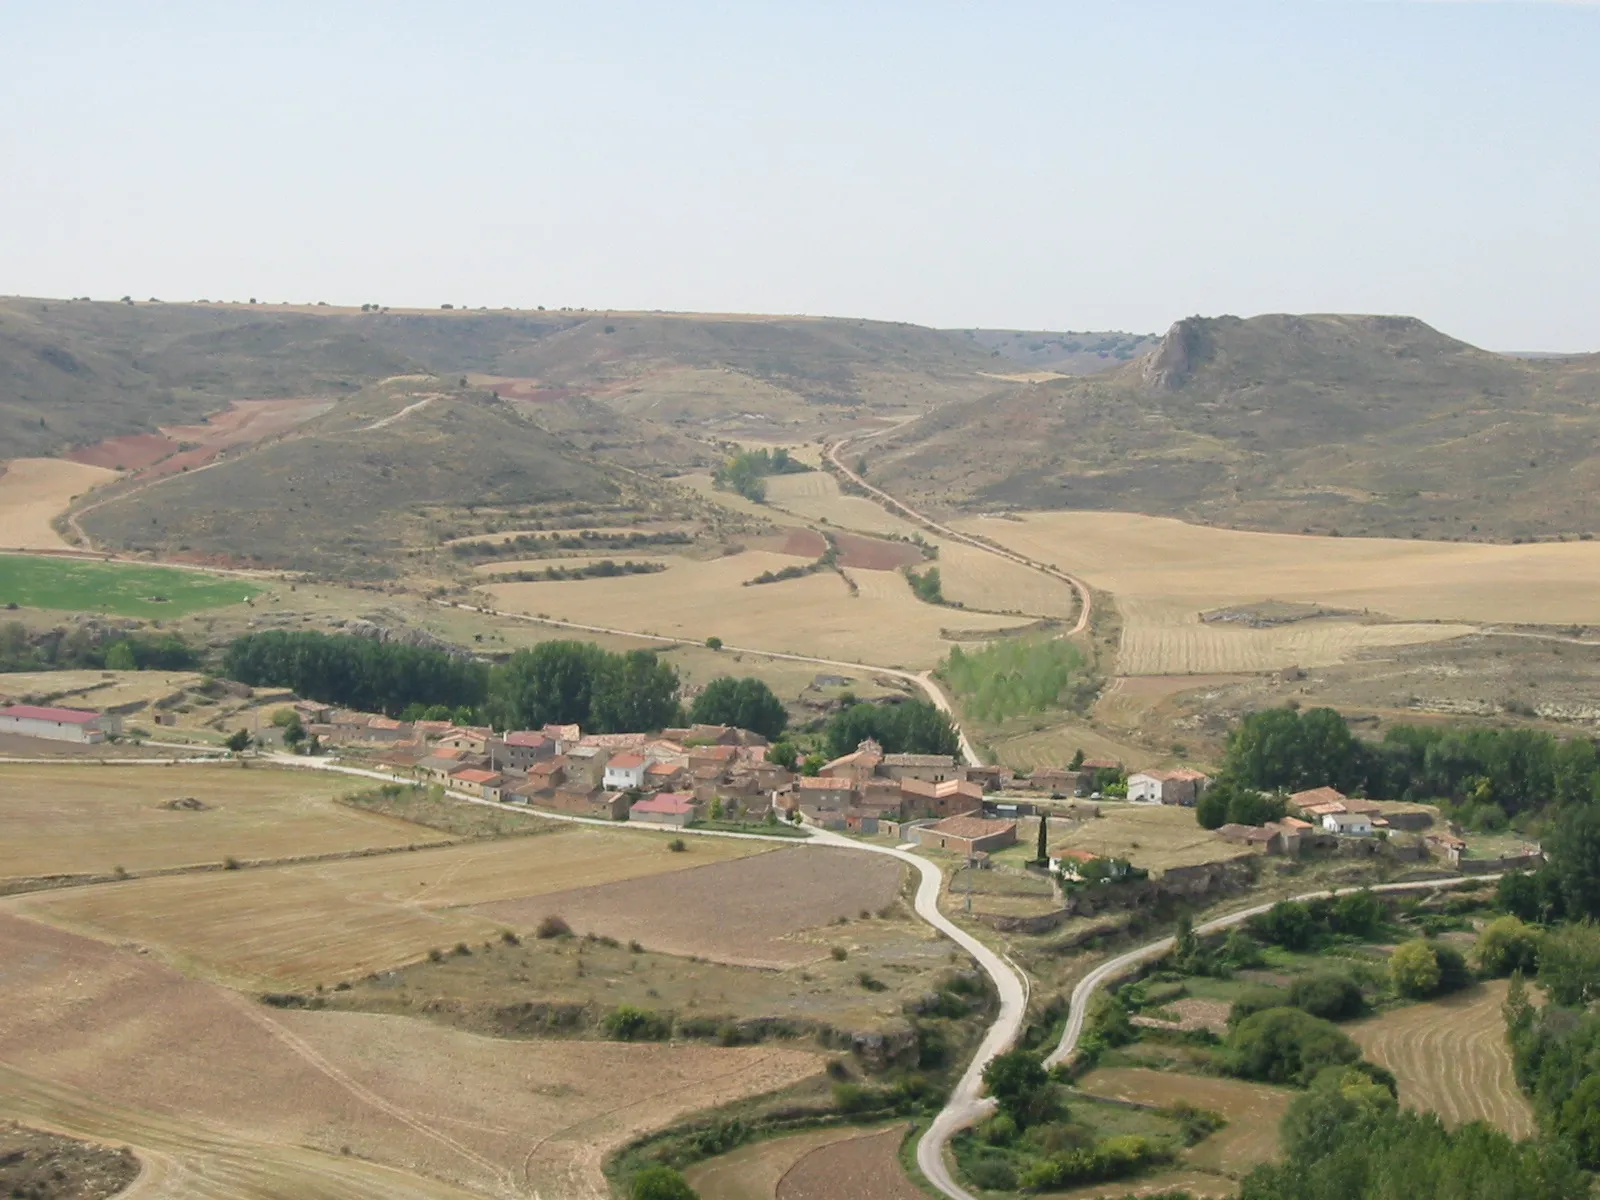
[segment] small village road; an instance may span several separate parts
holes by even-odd
[[[915,524],[939,535],[1031,569],[1070,586],[1079,598],[1079,609],[1076,622],[1065,636],[1074,636],[1087,629],[1092,615],[1092,591],[1083,580],[1050,564],[1042,563],[975,537],[961,533],[929,517],[869,482],[842,462],[840,455],[847,446],[892,430],[881,430],[874,433],[854,438],[845,438],[827,445],[824,454],[829,464],[852,483],[861,488],[881,505]]]
[[[1175,940],[1170,936],[1152,942],[1111,959],[1101,965],[1079,982],[1072,992],[1067,1023],[1057,1047],[1044,1061],[1049,1068],[1069,1061],[1080,1040],[1086,1019],[1089,1001],[1097,990],[1108,982],[1128,975],[1139,966],[1159,958],[1172,948]],[[1499,880],[1498,874],[1375,885],[1368,890],[1379,893],[1398,893],[1455,887],[1464,883]],[[1237,926],[1270,910],[1280,899],[1216,918],[1195,927],[1195,933],[1204,936]],[[1304,902],[1315,899],[1349,894],[1369,889],[1343,888],[1306,893],[1285,899]]]

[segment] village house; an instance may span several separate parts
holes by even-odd
[[[988,852],[1016,844],[1016,825],[1014,821],[992,820],[974,815],[949,817],[932,825],[916,827],[915,834],[918,843],[925,847],[949,850],[969,858],[980,852]]]
[[[801,776],[793,780],[790,793],[794,804],[801,807],[838,812],[856,805],[857,791],[855,782],[849,779]]]
[[[966,779],[966,767],[951,756],[915,754],[885,754],[875,773],[894,780],[916,779],[928,782],[938,782]]]
[[[986,792],[1001,790],[1010,786],[1014,780],[1014,772],[1009,768],[998,765],[982,765],[978,766],[968,766],[966,770],[968,781],[976,783]]]
[[[536,762],[556,757],[556,742],[542,733],[535,731],[511,731],[491,741],[488,751],[493,762],[499,767],[525,773]]]
[[[1136,803],[1193,806],[1211,780],[1201,772],[1186,767],[1167,770],[1151,770],[1131,774],[1127,780],[1128,791],[1127,800]]]
[[[566,771],[569,781],[580,780],[591,786],[600,786],[603,781],[605,767],[610,756],[596,747],[582,745],[574,743],[563,750],[560,755],[567,763]]]
[[[412,723],[414,735],[429,741],[435,741],[454,727],[453,722],[438,720],[419,720]]]
[[[1283,831],[1273,824],[1259,826],[1229,823],[1221,826],[1214,833],[1223,840],[1235,844],[1245,845],[1259,852],[1271,855],[1287,854],[1287,844]]]
[[[732,745],[710,745],[688,748],[686,754],[688,767],[692,770],[700,768],[711,767],[723,771],[729,770],[739,757],[739,748]]]
[[[983,789],[976,783],[964,780],[950,780],[934,783],[914,778],[900,780],[901,812],[905,818],[926,817],[942,818],[980,811],[983,805]]]
[[[866,836],[876,835],[880,828],[880,819],[878,814],[860,809],[847,809],[843,814],[846,831]]]
[[[557,743],[558,753],[568,753],[572,746],[580,744],[582,737],[581,727],[576,724],[547,724],[539,731]]]
[[[1099,789],[1101,773],[1121,774],[1123,766],[1120,761],[1109,758],[1084,758],[1078,771],[1075,792],[1079,797],[1091,796]]]
[[[443,733],[435,743],[438,748],[458,749],[475,754],[485,754],[493,737],[493,731],[487,728],[454,726]]]
[[[603,780],[604,788],[616,790],[630,790],[642,788],[648,763],[643,755],[631,752],[615,754],[605,765]]]
[[[1341,836],[1371,836],[1374,831],[1373,819],[1365,813],[1329,812],[1321,816],[1321,827],[1327,832]]]
[[[668,761],[650,762],[645,769],[643,786],[649,790],[671,790],[679,781],[687,778],[689,773],[681,764]]]
[[[1314,816],[1319,817],[1327,812],[1345,812],[1346,795],[1331,787],[1319,787],[1293,793],[1288,796],[1287,805],[1290,811],[1302,816],[1314,815],[1308,813],[1309,809],[1320,809]]]
[[[114,714],[60,707],[17,704],[0,708],[0,732],[48,740],[90,744],[97,744],[122,732],[121,718]]]
[[[698,817],[698,808],[692,796],[685,793],[661,792],[634,802],[628,810],[628,820],[679,826],[687,826]]]
[[[418,761],[414,769],[419,776],[438,783],[445,783],[455,772],[468,767],[486,765],[486,761],[476,756],[469,755],[459,749],[449,748],[443,750],[436,748],[433,752]]]
[[[457,771],[449,777],[449,787],[487,800],[500,801],[504,781],[500,773],[482,768],[468,768]]]
[[[630,803],[627,793],[606,791],[602,789],[581,784],[559,785],[550,796],[538,799],[539,806],[549,809],[597,819],[627,820]]]
[[[525,773],[526,784],[534,793],[542,795],[553,793],[556,788],[566,783],[566,760],[558,757],[538,761],[529,766]]]
[[[819,775],[831,778],[849,778],[862,780],[873,777],[884,760],[883,748],[876,741],[869,739],[860,742],[856,750],[826,763],[819,771]]]
[[[358,732],[358,740],[376,743],[395,743],[410,740],[413,736],[412,725],[380,715],[371,717],[368,721],[366,727]]]
[[[1033,771],[1028,777],[1025,785],[1027,790],[1048,793],[1061,796],[1073,795],[1079,790],[1080,772],[1056,768],[1040,768]]]
[[[1467,855],[1467,844],[1463,838],[1444,830],[1435,830],[1424,835],[1424,844],[1432,855],[1451,865],[1458,865]]]

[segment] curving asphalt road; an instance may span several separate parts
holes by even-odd
[[[1081,980],[1072,992],[1067,1024],[1056,1049],[1045,1061],[1047,1067],[1067,1062],[1075,1051],[1085,1023],[1090,997],[1105,983],[1131,973],[1137,966],[1160,957],[1172,948],[1175,939],[1169,936],[1155,941],[1107,961]],[[1427,881],[1404,882],[1371,886],[1370,891],[1387,893],[1432,890],[1458,886],[1464,883],[1498,880],[1500,876],[1496,874]],[[1279,901],[1275,900],[1211,920],[1195,927],[1196,934],[1207,935],[1236,926],[1271,909]],[[1318,891],[1287,898],[1300,902],[1368,890],[1354,887]]]

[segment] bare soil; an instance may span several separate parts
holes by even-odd
[[[899,1160],[898,1151],[906,1132],[903,1126],[837,1142],[815,1149],[802,1158],[779,1180],[775,1200],[924,1200],[924,1193],[907,1179]]]
[[[0,1122],[0,1194],[24,1200],[101,1200],[123,1190],[139,1174],[139,1160],[125,1147],[114,1149],[31,1128],[12,1122]]]
[[[834,534],[840,549],[839,565],[850,568],[888,571],[921,564],[924,560],[921,550],[914,545],[843,532]]]

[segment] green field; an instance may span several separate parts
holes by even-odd
[[[262,590],[250,581],[173,568],[108,562],[81,561],[18,555],[0,555],[0,603],[25,607],[149,618],[179,617],[195,611],[240,603]]]

